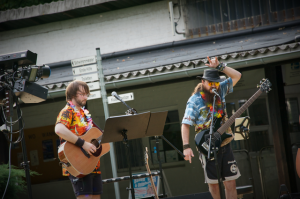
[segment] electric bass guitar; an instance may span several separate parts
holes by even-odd
[[[221,124],[222,118],[218,118],[214,120],[213,127],[213,132],[211,142],[211,146],[209,146],[209,137],[210,130],[209,128],[201,131],[197,133],[194,140],[195,140],[196,146],[201,153],[208,157],[209,149],[211,154],[210,159],[214,159],[213,153],[213,149],[215,148],[217,153],[223,141],[228,138],[232,137],[232,135],[224,132],[234,123],[235,119],[239,117],[259,96],[264,92],[268,93],[271,89],[271,84],[268,79],[263,79],[258,86],[256,86],[260,89],[241,107],[221,126]]]
[[[87,152],[81,147],[81,148],[67,141],[60,145],[58,152],[58,156],[63,167],[66,168],[69,173],[75,177],[81,178],[91,173],[96,168],[97,164],[100,159],[100,157],[109,152],[110,148],[109,143],[101,144],[101,141],[103,133],[97,128],[93,127],[82,136],[78,136],[87,142],[89,142],[96,147],[96,151],[91,155]]]
[[[149,166],[148,161],[148,150],[146,146],[145,148],[145,157],[144,155],[145,161],[145,165],[148,173],[149,173],[151,185],[152,189],[154,193],[155,199],[159,199],[159,197],[156,190],[154,182],[152,176]]]

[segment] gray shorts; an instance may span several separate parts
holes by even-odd
[[[235,180],[241,176],[241,175],[238,168],[237,163],[234,157],[230,144],[227,144],[219,149],[219,150],[218,154],[217,152],[218,166],[220,170],[220,175],[223,181],[226,181]],[[199,152],[199,158],[201,163],[204,170],[205,179],[205,183],[212,184],[217,184],[218,182],[217,173],[215,165],[215,160],[208,160],[204,155]]]

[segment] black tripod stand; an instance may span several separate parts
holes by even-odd
[[[155,136],[156,143],[157,157],[159,165],[160,177],[161,183],[162,181],[162,186],[163,198],[166,197],[167,197],[165,190],[163,177],[162,168],[162,162],[160,157],[159,148],[159,142],[158,138],[161,138],[166,142],[174,149],[184,158],[185,157],[183,153],[178,149],[162,135],[160,136]]]
[[[10,149],[8,150],[11,150],[11,144],[21,142],[22,147],[23,161],[21,164],[25,171],[28,195],[29,199],[32,199],[31,180],[30,175],[29,162],[27,157],[26,142],[25,144],[24,133],[24,126],[20,106],[18,102],[18,98],[16,97],[11,89],[7,89],[5,90],[6,100],[6,108],[5,115],[3,112],[3,116],[5,119],[5,124],[9,124],[10,128],[10,140],[9,138],[10,145]],[[14,123],[13,120],[13,115],[14,117],[13,110],[13,106],[15,102],[16,104],[18,121],[19,123],[19,136],[17,140],[13,142],[12,139],[13,134],[18,132],[13,132],[12,127]],[[10,156],[9,158],[9,167],[11,167]],[[9,116],[10,120],[8,123],[7,117]],[[4,192],[3,199],[5,195],[5,193]],[[9,183],[9,178],[8,181]]]

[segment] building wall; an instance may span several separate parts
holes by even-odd
[[[185,39],[182,35],[171,36],[171,25],[169,17],[168,1],[162,1],[153,3],[124,9],[68,20],[41,25],[15,30],[3,32],[0,33],[0,54],[5,54],[28,49],[38,54],[37,64],[46,64],[78,58],[95,55],[95,48],[100,47],[102,54],[109,53],[136,48]],[[184,27],[182,18],[179,22],[179,32]],[[178,17],[178,9],[174,9],[175,17]]]
[[[60,182],[68,179],[60,176],[60,169],[53,169],[58,167],[58,159],[47,162],[42,161],[43,153],[41,146],[41,141],[52,139],[54,144],[58,137],[52,134],[47,137],[43,137],[43,134],[48,132],[47,128],[55,123],[56,117],[65,104],[65,100],[57,101],[55,98],[52,102],[36,104],[32,106],[27,106],[22,108],[24,120],[26,125],[25,130],[25,139],[28,144],[28,156],[30,161],[30,151],[37,150],[40,157],[40,168],[32,166],[31,169],[36,169],[40,173],[44,173],[45,170],[52,173],[52,179],[49,179],[41,184],[41,177],[33,177],[32,180],[34,184],[32,189],[35,196],[46,195],[50,197],[53,193],[49,186],[56,190],[66,189],[60,197],[69,198],[73,198],[71,187],[69,183]],[[168,110],[178,110],[180,121],[184,114],[186,103],[194,88],[199,81],[197,80],[184,80],[176,82],[168,82],[159,84],[147,85],[144,87],[135,87],[114,90],[119,94],[134,92],[134,100],[126,103],[134,108],[140,113],[146,111],[154,112]],[[208,192],[208,186],[204,182],[204,176],[195,146],[193,137],[194,133],[194,128],[190,127],[190,142],[195,156],[192,160],[192,165],[186,161],[167,163],[163,163],[163,169],[172,195],[175,196],[203,192]],[[266,182],[266,189],[267,193],[271,194],[277,181],[276,168],[276,164],[265,164],[265,161],[270,162],[274,161],[274,152],[268,150],[263,153],[264,160],[261,164]],[[249,164],[246,154],[242,152],[235,154],[242,176],[237,182],[238,186],[247,185],[251,184],[250,180],[251,176]],[[88,107],[92,115],[93,120],[103,128],[105,127],[105,120],[103,108],[102,99],[95,99],[88,101]],[[256,197],[261,198],[262,194],[259,172],[257,157],[259,156],[259,151],[249,153],[251,156],[251,162],[255,184]],[[258,89],[248,89],[244,90],[240,87],[236,87],[235,91],[227,97],[228,102],[238,99],[248,98]],[[108,154],[101,157],[101,169],[103,179],[112,178],[110,155]],[[120,103],[109,104],[110,116],[121,115],[128,109],[124,105]],[[114,198],[114,185],[111,183],[103,185],[103,193],[102,198]],[[128,193],[125,187],[129,187],[129,181],[119,182],[121,198],[128,198]],[[133,173],[142,172],[147,171],[144,166],[131,168]],[[126,169],[118,169],[118,176],[128,176],[128,170]],[[28,140],[34,129],[37,137],[34,144]],[[142,138],[143,149],[146,147],[150,148],[149,142],[149,138]],[[150,160],[149,164],[152,171],[157,170],[159,166],[153,165]],[[14,148],[12,157],[16,158],[15,152],[21,152]],[[252,128],[251,132],[258,131],[260,127]],[[55,158],[57,158],[56,150],[54,148]],[[266,94],[261,97],[266,100]],[[253,197],[250,193],[247,197]],[[263,75],[256,71],[256,74]],[[273,179],[271,182],[267,179]],[[170,194],[168,189],[166,193]]]
[[[178,110],[180,121],[184,113],[186,103],[193,89],[198,81],[193,79],[190,81],[176,82],[163,85],[157,85],[144,88],[139,88],[121,91],[115,90],[120,94],[130,92],[134,92],[134,101],[128,101],[127,104],[135,109],[139,112],[149,111]],[[56,173],[62,174],[59,171],[53,170],[53,164],[58,165],[58,159],[48,162],[43,162],[43,152],[40,146],[42,141],[50,139],[49,137],[42,138],[43,131],[40,131],[40,138],[36,138],[36,149],[33,144],[28,142],[29,138],[28,136],[33,134],[31,129],[40,129],[55,123],[56,117],[65,104],[64,100],[45,104],[43,103],[28,107],[22,108],[24,120],[26,125],[25,130],[25,139],[29,146],[28,155],[30,160],[29,151],[33,150],[37,150],[39,155],[40,161],[44,170],[48,170],[53,176],[57,177]],[[171,190],[172,195],[180,195],[192,193],[204,192],[208,191],[207,187],[204,183],[204,178],[202,170],[195,150],[195,157],[192,164],[184,161],[176,163],[166,163],[163,168],[169,185]],[[92,116],[93,120],[103,128],[105,123],[102,99],[88,100],[88,106]],[[101,168],[103,179],[112,178],[111,163],[109,153],[101,158]],[[123,114],[128,109],[121,103],[109,104],[110,116]],[[104,184],[104,193],[102,198],[114,198],[114,189],[113,184]],[[40,185],[40,181],[33,179],[39,177],[33,177],[31,181],[38,183],[33,186],[34,194],[38,195],[48,190],[47,188]],[[120,186],[121,198],[128,198],[128,193],[125,188],[129,186],[129,181],[119,182]],[[146,168],[144,166],[133,168],[133,172],[146,172]],[[125,168],[118,171],[118,176],[125,176],[129,174]],[[149,138],[143,138],[143,145],[149,147]],[[158,169],[156,165],[150,164],[152,171]],[[197,176],[197,178],[193,178],[192,183],[181,183],[190,181],[192,176]],[[51,135],[54,143],[58,137]],[[13,154],[20,151],[13,149]],[[54,148],[55,158],[57,158],[56,150]],[[67,178],[60,177],[59,180],[63,180]],[[193,143],[193,136],[191,136],[191,143]],[[190,131],[193,132],[193,126]],[[41,174],[44,171],[39,170]],[[17,160],[12,161],[17,163]]]

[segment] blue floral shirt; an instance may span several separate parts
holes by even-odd
[[[186,108],[184,116],[182,122],[182,124],[186,124],[195,126],[195,129],[196,133],[197,133],[205,129],[209,129],[210,125],[212,111],[207,105],[200,92],[197,92],[189,98]],[[221,102],[225,116],[222,121],[222,123],[226,121],[227,119],[226,107],[225,96],[229,93],[233,92],[233,83],[231,78],[227,78],[227,79],[221,82],[220,83],[220,89],[219,93],[221,98]],[[225,132],[233,134],[230,128]],[[224,145],[228,143],[228,142],[225,143],[221,145]],[[229,142],[232,140],[231,138]],[[215,109],[216,111],[216,106]]]

